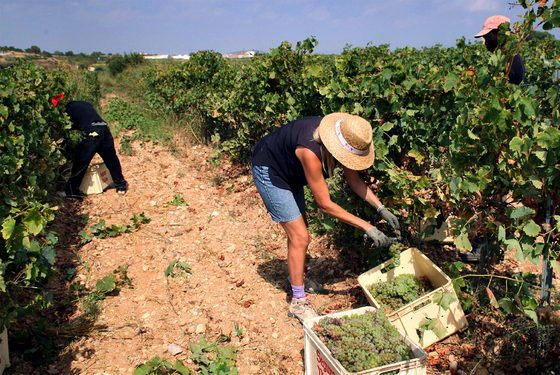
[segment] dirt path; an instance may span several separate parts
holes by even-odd
[[[132,215],[143,213],[152,220],[138,231],[111,238],[97,239],[70,252],[61,251],[58,267],[75,267],[79,258],[77,278],[86,281],[88,288],[94,289],[95,282],[124,265],[133,285],[106,299],[94,330],[73,344],[61,358],[50,367],[51,373],[70,374],[131,374],[135,366],[157,356],[176,361],[168,349],[171,343],[184,349],[174,357],[184,361],[190,356],[189,343],[198,343],[200,336],[213,341],[220,335],[233,333],[236,325],[244,331],[241,338],[233,337],[230,344],[238,347],[237,366],[240,374],[303,374],[304,334],[300,324],[287,316],[287,293],[281,288],[287,276],[285,234],[269,218],[247,171],[238,171],[226,166],[219,169],[210,163],[211,150],[200,146],[185,150],[184,157],[175,157],[158,145],[134,143],[134,156],[120,156],[124,174],[131,186],[127,196],[118,196],[114,189],[108,189],[103,194],[89,195],[80,205],[63,200],[61,214],[68,216],[64,222],[70,227],[80,220],[80,215],[90,214],[85,229],[104,219],[107,225],[130,224]],[[332,291],[331,295],[317,296],[314,302],[321,312],[350,307],[354,291],[351,271],[337,266],[335,271],[325,274],[335,283],[327,286]],[[327,269],[339,262],[335,253],[321,245],[321,239],[315,239],[310,249],[311,265],[318,269]],[[186,262],[192,269],[192,275],[167,277],[163,274],[172,261]],[[169,204],[178,193],[188,204],[183,207]],[[70,324],[84,311],[78,311],[68,319]]]

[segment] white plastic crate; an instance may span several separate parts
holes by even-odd
[[[457,218],[454,216],[449,216],[442,224],[440,228],[435,227],[432,235],[426,237],[421,241],[437,241],[443,243],[453,243],[456,237],[453,232],[453,221]],[[422,219],[416,218],[416,224],[420,233],[423,231],[431,224],[428,219]]]
[[[104,163],[94,163],[89,166],[87,171],[82,181],[80,186],[80,190],[84,193],[88,195],[93,194],[99,194],[103,192],[106,188],[110,186],[113,182],[111,175],[108,169]]]
[[[7,329],[4,329],[3,333],[0,334],[0,375],[2,374],[5,368],[10,366],[9,356],[8,343],[7,333]]]
[[[424,348],[453,334],[467,328],[468,323],[459,302],[450,278],[426,256],[416,249],[412,248],[401,252],[401,264],[387,272],[381,271],[394,261],[391,259],[364,273],[358,277],[358,281],[364,292],[370,304],[376,308],[381,308],[380,304],[375,300],[367,288],[367,286],[380,281],[390,281],[395,277],[402,274],[414,274],[417,278],[426,277],[433,286],[433,290],[398,310],[387,313],[390,322],[408,336],[417,344]],[[440,338],[431,330],[424,331],[422,341],[416,330],[425,317],[433,320],[438,319],[445,331],[445,335]],[[452,294],[455,299],[446,310],[432,300],[438,291]]]
[[[427,370],[427,355],[425,351],[399,330],[404,337],[407,344],[412,350],[414,358],[412,359],[374,368],[356,373],[351,373],[345,370],[339,361],[334,358],[329,350],[312,329],[314,323],[318,323],[322,319],[326,317],[338,317],[347,316],[355,314],[363,314],[369,311],[377,310],[371,306],[367,306],[356,309],[327,315],[314,318],[307,319],[303,322],[305,337],[304,346],[305,356],[304,358],[306,375],[348,375],[352,374],[369,375],[376,375],[385,374],[392,371],[398,371],[398,375],[425,375]]]

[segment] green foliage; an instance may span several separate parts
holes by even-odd
[[[135,232],[140,228],[142,224],[147,224],[151,222],[151,218],[145,216],[143,212],[139,214],[134,214],[130,219],[134,223],[131,225],[114,224],[109,226],[105,226],[105,222],[102,218],[97,224],[90,226],[89,233],[85,231],[80,231],[81,243],[89,243],[94,237],[100,239],[111,237],[115,237],[121,234]]]
[[[526,41],[536,23],[549,27],[557,27],[558,4],[538,8],[537,14],[531,11],[534,1],[522,4],[527,10],[524,20],[513,25],[517,33],[505,32],[503,48],[492,54],[480,43],[471,44],[460,38],[454,48],[431,47],[420,50],[409,47],[392,51],[385,45],[346,49],[338,57],[313,55],[317,42],[313,37],[297,44],[295,48],[287,42],[265,54],[259,54],[244,65],[234,65],[210,51],[196,53],[190,61],[172,67],[149,69],[145,76],[152,108],[181,114],[195,107],[207,124],[220,151],[229,154],[233,160],[248,162],[252,147],[258,139],[289,121],[308,115],[323,115],[337,111],[360,115],[373,124],[376,161],[363,175],[385,205],[397,211],[409,211],[402,226],[414,225],[414,217],[444,220],[450,215],[456,215],[457,247],[472,249],[469,237],[474,228],[496,233],[503,227],[504,235],[498,238],[508,248],[515,248],[519,258],[537,261],[543,251],[552,251],[552,256],[558,256],[548,242],[538,245],[535,240],[546,235],[541,226],[544,218],[528,215],[518,218],[511,217],[513,204],[525,203],[529,197],[535,207],[543,207],[547,193],[559,204],[560,170],[558,166],[560,132],[555,124],[559,123],[560,107],[558,89],[552,82],[555,70],[560,68],[557,53],[560,43],[552,38]],[[330,186],[334,202],[367,221],[378,221],[378,214],[347,189],[338,177],[336,187]],[[508,61],[517,53],[521,53],[527,68],[525,85],[515,86],[507,83]],[[310,230],[319,233],[336,229],[336,222],[318,211],[308,192]],[[497,248],[499,257],[504,252]],[[505,203],[503,197],[512,197]]]
[[[192,272],[191,267],[185,262],[180,262],[175,260],[175,261],[170,262],[164,273],[166,277],[175,277],[179,276],[186,277],[186,274],[191,274]]]
[[[113,55],[108,59],[107,63],[107,67],[110,73],[114,76],[119,73],[123,72],[126,68],[131,66],[143,64],[144,62],[144,58],[142,54],[138,53],[134,53],[128,54],[124,53],[124,55],[117,54]]]
[[[133,375],[162,375],[173,374],[190,375],[191,373],[189,369],[179,360],[177,359],[173,365],[168,361],[164,358],[159,358],[161,357],[157,356],[149,360],[146,364],[140,365],[135,368]]]
[[[163,205],[166,206],[170,205],[177,206],[188,206],[188,203],[181,194],[176,194],[171,201]]]
[[[7,69],[0,70],[0,183],[2,187],[0,205],[0,314],[0,331],[12,322],[48,305],[51,298],[42,288],[54,276],[55,246],[58,240],[55,234],[47,232],[45,228],[54,219],[57,208],[48,203],[49,191],[55,183],[66,162],[62,145],[65,139],[70,138],[70,122],[65,114],[51,103],[51,99],[57,94],[66,92],[66,73],[59,71],[46,71],[30,63],[17,62]],[[21,292],[36,290],[36,296]]]
[[[206,375],[237,375],[237,368],[234,366],[235,362],[237,349],[234,347],[221,347],[213,342],[208,342],[201,336],[198,345],[192,343],[189,345],[192,353],[191,358],[196,365],[198,365],[198,373]]]
[[[191,355],[191,359],[198,367],[195,372],[191,372],[180,360],[176,360],[175,364],[172,364],[164,358],[157,356],[153,358],[145,364],[140,365],[135,368],[133,375],[158,375],[175,374],[188,375],[192,374],[209,375],[237,375],[237,368],[235,367],[236,351],[236,347],[221,347],[213,342],[207,342],[204,337],[200,337],[199,344],[190,343]]]
[[[68,69],[69,79],[69,86],[66,92],[68,100],[81,100],[89,102],[98,107],[101,94],[101,87],[98,75],[97,73],[84,70],[78,70]]]

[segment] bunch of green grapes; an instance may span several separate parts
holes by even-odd
[[[347,371],[353,373],[406,360],[413,358],[413,353],[398,330],[390,322],[381,308],[380,310],[367,312],[361,315],[355,314],[338,318],[327,317],[321,320],[312,328],[331,352],[333,357],[338,360]]]
[[[404,249],[404,245],[400,243],[396,242],[393,242],[389,247],[388,253],[389,255],[389,259],[393,257],[393,263],[392,263],[394,267],[398,267],[400,264],[400,254]]]
[[[426,292],[420,281],[414,274],[402,274],[395,277],[389,282],[382,281],[368,285],[366,287],[376,301],[380,303],[381,306],[386,307],[392,311],[396,310],[419,298],[423,294]]]
[[[386,268],[391,269],[400,265],[400,253],[405,249],[403,244],[397,242],[393,242],[389,247],[376,248],[372,251],[368,246],[368,262],[370,266],[374,267],[392,258],[393,258],[393,263]]]

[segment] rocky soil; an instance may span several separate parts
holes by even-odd
[[[101,194],[91,195],[80,202],[59,198],[60,207],[54,229],[66,235],[61,237],[57,267],[62,270],[78,269],[74,278],[60,279],[52,285],[51,292],[58,298],[64,298],[71,283],[83,281],[89,290],[94,290],[97,281],[119,269],[125,269],[132,283],[103,300],[101,312],[93,325],[84,326],[82,318],[84,312],[79,306],[73,309],[57,308],[46,313],[50,319],[57,319],[62,328],[52,333],[63,350],[53,363],[35,365],[21,355],[21,348],[14,347],[9,374],[131,374],[136,366],[158,356],[173,362],[176,357],[191,366],[189,343],[199,343],[200,336],[210,340],[227,337],[231,340],[222,344],[236,346],[238,374],[304,374],[304,332],[299,321],[287,317],[289,297],[282,285],[287,276],[285,236],[282,229],[271,221],[258,195],[248,171],[225,163],[212,164],[212,149],[199,146],[187,147],[174,154],[157,144],[134,142],[132,156],[120,155],[124,173],[130,185],[129,193],[120,197],[112,187]],[[314,237],[309,252],[309,263],[316,279],[324,284],[329,293],[314,296],[314,303],[321,314],[365,306],[367,302],[356,279],[365,270],[348,249],[335,247],[322,237]],[[130,225],[132,215],[143,213],[152,220],[134,232],[79,244],[79,232],[103,220],[109,225]],[[427,254],[437,263],[458,259],[456,249],[439,247],[438,253]],[[190,265],[191,273],[166,277],[165,271],[174,260]],[[455,352],[431,349],[431,363],[440,364]],[[459,334],[446,339],[445,344],[455,347],[460,344]],[[184,197],[185,205],[172,204],[179,195]],[[439,373],[434,366],[428,373]]]

